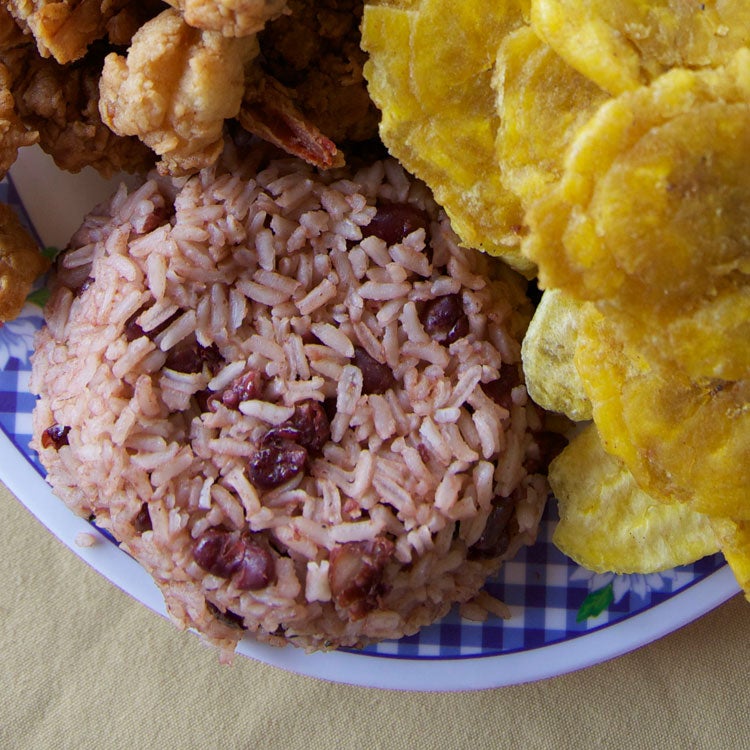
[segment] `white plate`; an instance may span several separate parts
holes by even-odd
[[[634,649],[675,630],[729,599],[740,590],[720,555],[662,574],[646,576],[593,575],[570,562],[550,542],[555,509],[552,502],[541,526],[539,543],[505,566],[499,578],[488,585],[488,590],[508,604],[513,617],[506,621],[490,618],[484,623],[464,621],[455,612],[414,637],[386,642],[360,652],[341,651],[308,655],[293,647],[278,649],[243,639],[239,653],[297,673],[355,685],[407,690],[448,691],[492,688],[546,678],[591,665]],[[42,470],[28,446],[33,398],[28,391],[29,359],[34,331],[41,325],[41,309],[30,302],[19,319],[0,328],[0,478],[35,516],[71,549],[104,576],[157,613],[167,616],[160,593],[146,572],[106,536],[66,509],[45,484]],[[33,149],[26,149],[12,171],[12,182],[3,183],[0,198],[17,206],[44,245],[63,246],[87,209],[106,198],[113,185],[90,172],[75,176],[59,172],[47,157]],[[96,534],[100,542],[90,547],[78,547],[74,540],[81,531]]]

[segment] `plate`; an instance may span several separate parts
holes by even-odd
[[[690,622],[740,591],[721,555],[714,555],[690,565],[653,575],[596,575],[575,565],[552,545],[551,536],[556,520],[556,502],[549,502],[536,545],[520,552],[486,588],[508,605],[512,616],[506,620],[490,617],[483,624],[462,619],[455,611],[413,637],[384,642],[360,651],[346,650],[308,655],[295,647],[275,648],[246,639],[239,644],[238,653],[297,673],[354,685],[403,690],[444,691],[488,689],[537,680],[593,665],[640,647]],[[43,287],[35,290],[20,317],[0,328],[0,478],[20,500],[49,530],[102,575],[157,613],[166,617],[163,599],[149,575],[107,535],[72,513],[52,494],[35,453],[28,447],[34,398],[27,389],[34,333],[42,324]],[[0,190],[0,199],[13,205],[42,245],[63,246],[88,209],[105,199],[117,181],[105,181],[89,170],[75,176],[60,172],[48,158],[35,149],[25,149]],[[82,531],[96,536],[96,545],[79,547],[75,539]]]

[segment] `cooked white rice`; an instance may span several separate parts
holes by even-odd
[[[422,185],[409,178],[393,161],[377,162],[349,176],[342,171],[322,176],[296,160],[268,161],[257,174],[204,172],[187,180],[150,179],[130,193],[125,187],[87,218],[61,259],[33,362],[32,389],[40,396],[34,415],[34,441],[55,492],[77,512],[110,531],[155,578],[176,623],[193,628],[229,654],[245,631],[273,644],[293,643],[309,649],[351,646],[412,633],[445,614],[455,602],[471,602],[502,561],[533,540],[548,490],[537,473],[539,412],[527,399],[521,377],[519,341],[531,314],[523,280],[485,255],[459,247],[446,219]],[[426,221],[391,243],[363,228],[406,207]],[[428,317],[436,298],[448,305],[448,323]]]

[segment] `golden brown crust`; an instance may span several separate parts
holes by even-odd
[[[12,79],[9,71],[6,66],[0,63],[0,178],[4,176],[15,161],[20,147],[32,145],[38,141],[39,137],[38,132],[27,128],[16,113],[14,99],[11,91]]]
[[[109,20],[121,10],[128,0],[8,0],[7,6],[22,28],[27,29],[33,35],[40,55],[45,58],[52,56],[57,62],[64,64],[77,60],[84,56],[91,43],[105,36]]]
[[[171,6],[180,11],[187,23],[196,28],[218,32],[227,37],[237,37],[253,35],[263,28],[267,22],[279,17],[285,10],[287,5],[286,0],[166,0]]]
[[[246,65],[258,53],[255,37],[227,38],[217,32],[197,30],[186,24],[178,12],[170,7],[143,25],[134,36],[126,57],[112,53],[106,57],[101,78],[99,111],[103,121],[117,134],[138,137],[160,157],[159,170],[175,175],[192,173],[215,162],[222,150],[224,120],[238,116],[242,98]]]
[[[53,60],[40,58],[32,47],[16,51],[11,69],[17,71],[13,89],[18,113],[22,121],[39,132],[39,142],[42,148],[53,157],[59,168],[75,173],[90,165],[106,177],[118,171],[138,172],[146,170],[153,165],[153,154],[135,138],[123,138],[112,132],[102,121],[99,114],[99,86],[104,50],[92,50],[83,60],[63,67]]]
[[[21,223],[13,209],[4,204],[0,204],[0,321],[11,320],[19,314],[35,279],[47,270],[50,262],[41,253],[36,243]]]
[[[154,159],[150,151],[135,138],[122,138],[111,132],[101,120],[98,110],[99,93],[98,86],[104,55],[109,46],[102,42],[95,42],[80,61],[62,66],[53,59],[40,57],[30,34],[25,34],[5,7],[0,7],[0,62],[4,67],[5,75],[0,81],[0,87],[5,86],[7,94],[0,103],[0,120],[4,117],[9,132],[3,139],[4,154],[0,154],[0,166],[12,163],[18,147],[36,142],[53,157],[59,168],[76,173],[86,166],[92,166],[105,176],[121,171],[133,172],[146,170],[153,165]],[[150,12],[150,3],[143,3],[131,14],[124,12],[112,17],[113,30],[122,37],[143,21],[144,15]],[[25,135],[19,127],[27,129]]]

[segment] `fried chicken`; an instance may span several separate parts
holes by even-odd
[[[153,166],[153,154],[137,138],[123,138],[112,132],[102,121],[99,114],[99,82],[106,48],[93,48],[81,61],[62,67],[53,60],[40,58],[32,48],[17,49],[3,60],[14,59],[11,69],[16,71],[13,92],[19,116],[26,125],[38,131],[40,146],[52,156],[60,169],[75,173],[90,165],[106,177],[119,171],[140,172]]]
[[[0,321],[6,321],[14,318],[20,313],[33,282],[37,277],[46,271],[50,262],[41,254],[37,245],[23,226],[13,210],[5,204],[0,204]]]
[[[117,15],[129,0],[7,0],[6,5],[23,30],[27,30],[33,35],[40,55],[45,58],[52,56],[58,63],[65,64],[79,59],[84,56],[90,44],[106,35],[107,25],[112,18]]]
[[[162,159],[157,166],[161,171],[175,175],[192,173],[214,163],[223,149],[223,126],[226,119],[236,117],[241,105],[246,67],[257,53],[256,37],[228,38],[217,32],[195,29],[185,23],[178,11],[170,8],[143,25],[134,36],[126,58],[113,53],[107,56],[101,78],[99,110],[103,121],[118,135],[136,135]]]
[[[76,173],[86,166],[91,166],[107,177],[117,171],[141,171],[153,165],[153,154],[136,138],[120,138],[102,123],[98,110],[99,91],[98,86],[104,55],[110,48],[103,42],[95,42],[80,61],[63,66],[51,58],[41,58],[30,34],[25,34],[4,6],[0,6],[0,61],[6,73],[0,82],[0,95],[3,99],[5,119],[12,127],[2,139],[2,163],[12,163],[18,148],[37,141],[62,169]],[[119,18],[118,33],[122,34],[140,22],[150,3],[140,3],[136,13],[128,13],[126,9],[110,19],[111,24]],[[26,131],[25,136],[19,128],[19,123]]]
[[[218,32],[227,37],[236,37],[253,35],[262,29],[268,21],[276,18],[284,12],[287,4],[286,0],[166,0],[170,5],[182,12],[185,22],[196,28]]]
[[[16,112],[14,98],[11,92],[12,78],[10,73],[6,66],[0,63],[0,178],[4,176],[16,159],[19,148],[32,145],[40,139],[37,131],[28,129],[21,120]]]

